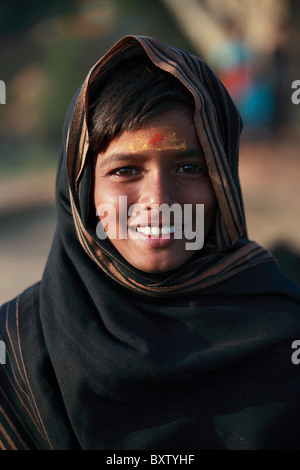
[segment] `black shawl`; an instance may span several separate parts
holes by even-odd
[[[57,228],[42,280],[0,309],[0,338],[6,346],[6,363],[0,366],[0,448],[17,449],[82,449],[155,450],[248,449],[300,449],[298,433],[300,384],[296,350],[292,346],[300,337],[300,288],[280,271],[272,255],[254,242],[248,240],[237,168],[241,119],[227,92],[207,65],[197,57],[151,38],[130,36],[122,39],[93,67],[69,107],[66,118],[56,184]],[[179,269],[164,277],[147,276],[133,268],[106,243],[98,240],[89,225],[89,194],[92,180],[89,159],[87,112],[91,91],[96,84],[101,87],[101,69],[113,57],[138,43],[155,65],[177,77],[193,94],[195,102],[194,120],[218,203],[213,236],[203,256],[194,258]]]

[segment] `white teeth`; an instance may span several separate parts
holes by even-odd
[[[171,227],[167,226],[163,226],[161,230],[162,235],[166,235],[170,233],[174,233],[175,229],[176,228],[172,225]]]
[[[152,228],[148,226],[144,227],[136,227],[137,232],[144,233],[142,234],[149,235],[157,236],[161,235],[165,235],[176,232],[175,231],[175,229],[174,225],[170,226],[164,226],[160,229],[159,227],[152,227]]]
[[[151,232],[151,234],[155,236],[159,236],[160,232],[161,232],[159,227],[152,227]]]
[[[147,226],[145,227],[136,227],[136,230],[141,233],[148,235],[151,235],[151,227]]]

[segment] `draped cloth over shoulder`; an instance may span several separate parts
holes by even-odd
[[[238,178],[238,148],[242,125],[240,116],[226,90],[206,64],[193,55],[148,37],[128,36],[121,40],[93,67],[71,103],[66,117],[56,183],[57,229],[41,281],[1,308],[0,331],[7,353],[7,363],[0,366],[0,447],[12,449],[263,449],[299,449],[298,427],[299,413],[299,374],[292,360],[291,343],[300,337],[300,287],[282,274],[270,253],[256,243],[248,240],[241,191]],[[92,180],[89,157],[88,108],[94,87],[101,87],[102,68],[115,56],[138,45],[156,66],[178,78],[193,95],[195,103],[194,123],[202,146],[218,204],[214,229],[200,254],[173,272],[158,278],[137,271],[112,249],[110,243],[98,239],[89,223],[92,207],[89,198]]]

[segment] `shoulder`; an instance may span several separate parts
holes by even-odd
[[[276,295],[283,297],[298,304],[300,307],[300,285],[294,280],[285,274],[276,263],[266,263],[249,270],[249,271],[245,277],[245,282],[249,285],[249,289],[253,289],[257,294]]]
[[[23,358],[20,346],[20,328],[22,323],[22,329],[26,329],[26,325],[31,323],[38,309],[39,287],[39,283],[37,283],[10,301],[3,304],[0,308],[0,419],[0,449],[7,450],[23,450],[36,448],[22,420],[20,410],[24,404],[24,398],[26,389],[22,367]]]
[[[260,264],[240,272],[239,272],[223,282],[207,290],[207,294],[223,297],[229,297],[233,301],[245,303],[248,305],[253,304],[272,309],[288,310],[292,310],[300,313],[300,285],[284,273],[275,262],[269,262]]]
[[[26,328],[26,324],[30,324],[33,318],[36,317],[39,311],[39,295],[40,281],[27,289],[11,300],[3,304],[0,308],[0,339],[8,344],[14,345],[18,343],[18,338],[21,325],[22,325],[22,329]]]
[[[0,333],[5,324],[5,320],[11,315],[15,315],[21,311],[23,315],[38,307],[39,295],[40,281],[25,290],[17,296],[9,301],[0,306]]]
[[[32,324],[32,320],[38,317],[39,309],[39,295],[40,281],[27,289],[11,300],[3,304],[0,308],[0,340],[7,345],[5,346],[15,347],[20,340],[20,330],[29,332],[27,325]]]
[[[38,447],[31,437],[16,409],[11,406],[10,401],[2,389],[0,384],[0,450],[37,450]]]

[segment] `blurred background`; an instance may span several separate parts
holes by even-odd
[[[300,79],[300,0],[150,0],[33,0],[0,2],[0,79],[6,83],[6,104],[0,104],[0,304],[10,299],[41,278],[55,228],[54,184],[64,118],[69,102],[91,67],[118,39],[127,34],[140,34],[154,37],[203,57],[221,79],[230,92],[243,117],[244,127],[240,153],[240,176],[243,190],[249,236],[273,252],[288,275],[300,283],[300,130],[300,107],[291,102],[292,82]]]

